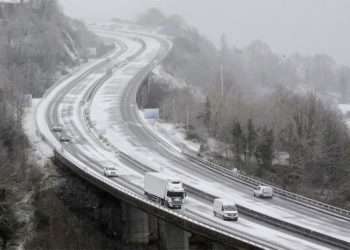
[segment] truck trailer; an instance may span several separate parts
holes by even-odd
[[[144,181],[144,192],[148,199],[155,201],[170,208],[178,208],[180,209],[183,203],[185,196],[185,191],[182,182],[177,179],[169,177],[157,172],[150,172],[145,174]]]

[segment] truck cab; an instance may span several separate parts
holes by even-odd
[[[168,188],[166,202],[167,206],[171,208],[181,208],[184,198],[185,198],[185,194],[182,182],[181,182],[177,180],[173,180],[168,183]]]
[[[232,220],[237,221],[238,219],[238,210],[236,205],[235,202],[229,200],[221,199],[215,199],[214,202],[213,206],[213,210],[214,216],[221,218],[225,220]]]
[[[176,208],[180,209],[184,203],[184,199],[186,195],[182,182],[176,178],[170,177],[158,172],[150,172],[146,174],[144,180],[144,192],[147,197],[151,200],[155,201],[170,208]]]

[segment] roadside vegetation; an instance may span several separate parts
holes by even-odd
[[[25,107],[31,104],[31,96],[39,98],[59,77],[68,73],[71,68],[79,64],[81,58],[87,57],[90,46],[96,48],[102,53],[107,49],[103,42],[87,30],[84,24],[63,15],[59,6],[55,0],[38,0],[32,2],[21,4],[1,3],[0,20],[0,110],[1,114],[0,127],[0,249],[4,249],[27,245],[28,249],[59,249],[52,247],[58,238],[51,231],[69,232],[77,222],[61,204],[53,192],[41,194],[47,175],[31,158],[31,146],[23,131],[22,123]],[[77,234],[85,235],[90,232],[91,228],[83,229],[71,234],[78,240],[72,241],[68,248],[64,247],[60,249],[77,249],[74,244],[80,239]],[[44,239],[41,229],[47,230]],[[45,213],[41,212],[44,207],[46,209]],[[61,218],[66,218],[62,223]],[[41,232],[38,236],[35,232]],[[49,245],[39,245],[45,243]]]
[[[217,161],[229,168],[235,167],[244,173],[261,178],[283,188],[338,206],[350,208],[350,143],[349,128],[344,124],[344,119],[336,107],[337,103],[345,103],[350,101],[350,68],[336,64],[333,59],[326,55],[316,55],[309,57],[298,55],[287,56],[275,54],[267,45],[260,41],[254,41],[245,48],[231,47],[223,34],[218,49],[194,28],[189,26],[180,16],[166,16],[154,8],[139,17],[139,23],[152,26],[173,37],[174,48],[162,66],[162,70],[184,83],[181,87],[171,86],[163,79],[152,77],[151,100],[146,107],[160,107],[162,119],[178,124],[182,124],[187,130],[187,138],[201,143],[200,154],[204,157]]]

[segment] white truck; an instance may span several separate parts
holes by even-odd
[[[185,196],[185,191],[182,182],[177,179],[169,177],[157,172],[150,172],[145,174],[144,181],[144,192],[148,199],[153,200],[160,203],[160,204],[165,205],[170,208],[178,208],[180,209],[183,203]]]

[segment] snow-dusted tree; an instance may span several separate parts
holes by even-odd
[[[273,130],[268,128],[264,127],[261,132],[256,149],[255,156],[257,160],[259,167],[257,173],[257,174],[260,178],[265,173],[271,171],[272,165],[273,156],[274,148],[273,149],[274,139]]]
[[[246,142],[247,146],[247,155],[249,158],[250,159],[254,154],[256,146],[257,135],[257,131],[256,130],[252,119],[250,118],[248,119],[247,130]]]

